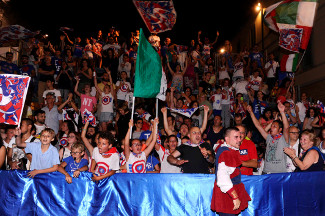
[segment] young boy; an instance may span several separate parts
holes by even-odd
[[[107,129],[108,124],[112,123],[113,119],[113,111],[115,95],[114,88],[111,76],[111,72],[105,67],[105,70],[109,76],[110,85],[106,84],[105,86],[104,84],[103,92],[98,86],[97,82],[97,78],[94,74],[94,84],[100,96],[101,101],[100,105],[100,117],[99,119],[100,123],[101,131],[106,131]]]
[[[65,175],[65,179],[69,184],[72,183],[72,178],[68,172],[73,172],[73,177],[78,179],[80,172],[89,170],[88,169],[88,162],[86,159],[82,158],[85,152],[84,151],[85,149],[83,144],[81,143],[76,143],[72,145],[71,150],[71,156],[67,157],[68,158],[63,159],[63,161],[58,167],[58,171]]]
[[[16,144],[20,147],[25,148],[25,153],[28,154],[28,153],[32,154],[32,160],[30,169],[32,170],[26,175],[32,179],[35,175],[42,173],[48,173],[52,172],[57,171],[58,167],[60,163],[59,158],[59,154],[56,148],[50,144],[54,140],[55,134],[54,130],[49,128],[44,129],[41,133],[40,138],[41,143],[37,142],[22,142],[21,137],[21,129],[17,128],[15,132],[16,138]]]
[[[110,133],[104,132],[99,133],[98,144],[93,150],[91,168],[91,172],[93,172],[94,173],[92,179],[94,181],[98,181],[111,176],[115,174],[119,169],[119,161],[120,157],[116,147],[113,147],[114,140],[113,136]]]
[[[216,89],[216,93],[210,98],[213,104],[213,115],[216,116],[216,115],[221,116],[221,110],[222,112],[221,104],[222,96],[221,92],[222,90],[221,86],[217,86]]]
[[[129,129],[126,135],[124,143],[124,152],[126,160],[126,164],[127,172],[130,173],[145,173],[146,171],[146,161],[156,142],[157,136],[156,132],[157,130],[158,119],[156,118],[154,121],[154,126],[153,133],[151,133],[150,137],[147,139],[146,144],[147,148],[142,151],[141,152],[142,145],[140,140],[138,139],[132,139],[131,142],[131,147],[130,144],[130,137],[131,129],[133,126],[133,120],[131,119],[129,123]]]

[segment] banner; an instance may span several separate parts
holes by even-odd
[[[38,34],[39,34],[39,31],[35,32],[33,32],[19,25],[13,25],[9,26],[0,28],[0,44],[7,43],[16,40],[25,39],[33,37]]]
[[[133,0],[133,2],[139,13],[146,25],[148,29],[151,33],[158,33],[166,31],[171,30],[176,22],[176,13],[172,0],[168,1],[145,1]]]
[[[27,93],[30,80],[30,76],[26,76],[7,74],[0,74],[0,123],[3,123],[13,125],[19,125],[21,118]]]
[[[184,216],[212,216],[216,215],[210,208],[212,194],[215,178],[214,174],[126,174],[119,173],[95,183],[91,181],[92,173],[86,172],[81,172],[79,178],[73,178],[71,184],[66,183],[64,175],[58,172],[36,175],[33,179],[27,177],[27,171],[16,171],[0,171],[0,211],[1,215],[17,215],[21,216],[40,215],[60,216],[65,215],[83,215],[100,216],[134,215],[157,216],[163,215]],[[259,176],[242,176],[242,180],[248,193],[252,199],[248,204],[248,208],[241,213],[242,216],[249,216],[256,215],[260,216],[287,215],[318,216],[325,215],[324,201],[325,197],[325,172],[302,172],[300,173],[291,173],[271,174]]]

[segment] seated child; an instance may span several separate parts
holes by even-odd
[[[65,179],[69,184],[72,183],[72,178],[68,172],[72,172],[74,178],[78,178],[80,173],[80,172],[89,170],[88,169],[88,160],[82,158],[85,152],[85,148],[83,144],[81,143],[76,143],[71,146],[71,156],[68,157],[63,159],[63,162],[59,165],[58,170],[60,172],[65,175]]]
[[[133,126],[133,120],[131,119],[129,123],[129,129],[126,135],[124,143],[124,151],[126,162],[126,168],[128,173],[146,173],[146,161],[156,142],[157,136],[157,132],[156,134],[158,121],[157,117],[154,121],[154,127],[153,132],[147,140],[146,142],[146,146],[147,146],[143,151],[141,150],[142,146],[141,141],[138,139],[132,139],[131,142],[131,147],[130,144],[130,137],[131,129]]]
[[[55,139],[55,134],[54,130],[50,128],[46,128],[42,131],[40,135],[40,139],[41,143],[37,142],[22,142],[21,137],[21,128],[16,128],[15,135],[17,136],[16,141],[17,146],[24,148],[27,155],[28,153],[32,154],[32,160],[30,169],[32,170],[27,175],[32,178],[36,175],[42,173],[48,173],[52,172],[57,171],[58,167],[60,163],[59,158],[59,154],[57,150],[51,143]]]
[[[106,132],[102,132],[99,134],[98,141],[98,145],[93,150],[92,156],[91,171],[92,172],[94,173],[92,179],[94,181],[98,181],[102,179],[107,178],[115,174],[119,169],[119,161],[120,157],[116,147],[113,147],[114,142],[114,138],[111,133]]]

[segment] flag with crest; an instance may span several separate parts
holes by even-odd
[[[1,74],[0,77],[0,123],[3,123],[13,125],[19,125],[21,118],[27,93],[30,80],[29,76],[14,75],[8,74]]]
[[[136,7],[139,13],[146,25],[148,29],[151,33],[158,33],[167,31],[172,29],[174,25],[176,22],[176,12],[172,1],[145,1],[133,0],[134,4]]]

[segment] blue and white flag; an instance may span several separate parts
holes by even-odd
[[[189,118],[191,118],[191,117],[197,110],[198,109],[201,107],[204,107],[202,106],[204,105],[200,106],[196,108],[181,109],[177,109],[169,108],[167,109],[170,109],[171,112],[175,112],[179,114],[183,115]]]
[[[86,109],[85,109],[83,113],[83,124],[86,124],[84,123],[89,122],[92,126],[96,126],[96,119],[94,115],[92,114],[94,113],[92,113]]]

